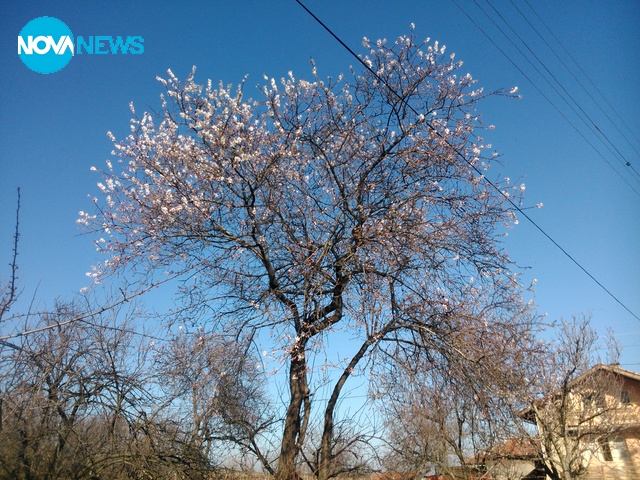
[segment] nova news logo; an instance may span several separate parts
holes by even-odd
[[[18,37],[18,54],[23,63],[32,71],[43,74],[54,73],[64,68],[75,55],[86,54],[144,54],[144,38],[140,36],[115,37],[109,36],[91,36],[85,37],[79,36],[75,39],[69,27],[59,19],[52,17],[39,17],[27,23],[22,29]]]

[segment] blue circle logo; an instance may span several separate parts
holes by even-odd
[[[66,66],[74,55],[74,39],[71,31],[65,23],[54,17],[39,17],[27,23],[22,29],[18,37],[18,53],[21,60],[28,68],[37,73],[46,74],[57,72]]]

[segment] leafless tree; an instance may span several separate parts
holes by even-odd
[[[248,453],[254,454],[266,471],[273,473],[273,457],[265,449],[269,444],[268,440],[276,421],[265,392],[265,379],[258,364],[259,360],[251,352],[252,343],[250,338],[242,340],[235,337],[206,333],[201,329],[191,333],[182,330],[157,352],[155,364],[155,372],[163,389],[165,402],[183,437],[201,453],[205,461],[209,461],[214,453],[221,449],[227,452],[238,447],[242,456]]]
[[[211,473],[211,468],[200,461],[203,456],[197,445],[183,442],[172,427],[156,395],[150,361],[151,346],[148,337],[138,329],[130,313],[112,310],[101,316],[89,316],[82,313],[83,304],[79,300],[75,302],[57,302],[51,312],[28,319],[24,327],[30,333],[13,342],[12,347],[0,357],[0,384],[4,397],[4,416],[3,429],[0,433],[0,478],[37,479],[199,478]]]
[[[160,364],[152,358],[154,352],[175,353],[180,360],[181,351],[167,352],[164,338],[146,334],[146,330],[135,318],[140,313],[133,294],[130,298],[121,288],[115,298],[97,299],[88,294],[69,302],[56,300],[52,309],[42,308],[36,313],[10,311],[18,299],[18,257],[20,194],[19,190],[9,279],[0,283],[0,465],[0,478],[14,479],[185,478],[210,478],[215,472],[215,463],[199,437],[187,434],[168,407],[174,404],[175,397],[161,397],[156,367]],[[257,404],[255,389],[259,389],[256,370],[244,365],[253,357],[216,344],[216,356],[204,360],[218,362],[209,366],[220,372],[225,368],[231,369],[226,380],[219,378],[214,415],[224,419],[225,431],[217,430],[218,437],[226,436],[258,453],[254,438],[273,423],[265,418],[265,404]],[[203,402],[208,391],[202,389],[194,401]],[[183,379],[194,371],[182,371]],[[258,418],[264,420],[264,425],[255,425]]]
[[[366,412],[370,412],[371,405],[364,405],[359,414],[342,418],[335,421],[335,433],[332,447],[333,459],[327,478],[337,478],[365,476],[375,471],[380,462],[378,451],[380,442],[375,430],[375,426],[370,424],[365,427],[359,419]],[[308,436],[308,440],[301,454],[303,458],[306,471],[313,476],[318,476],[321,460],[322,436],[322,425],[311,427]]]
[[[531,340],[525,350],[504,349],[498,355],[485,343],[481,348],[467,352],[467,359],[477,362],[476,367],[466,366],[462,370],[474,373],[468,377],[455,372],[460,357],[438,358],[429,363],[412,353],[406,354],[396,348],[393,355],[397,365],[379,380],[386,394],[385,408],[392,462],[387,464],[389,470],[473,476],[474,470],[493,469],[493,475],[523,475],[523,468],[535,469],[556,480],[579,479],[593,466],[593,458],[611,459],[610,441],[621,435],[632,423],[629,417],[632,411],[621,402],[624,373],[615,365],[619,351],[611,337],[603,342],[591,326],[588,316],[576,316],[572,321],[559,323],[550,333],[557,333],[552,341]],[[598,352],[602,347],[607,351],[606,359]]]
[[[535,429],[522,428],[532,446],[536,448],[543,467],[548,477],[557,480],[578,479],[588,471],[594,457],[601,456],[605,459],[611,455],[609,442],[629,425],[629,411],[621,400],[623,377],[616,366],[619,350],[611,335],[608,340],[601,342],[598,333],[590,326],[590,316],[578,315],[571,321],[559,323],[557,340],[549,345],[549,351],[542,358],[538,367],[539,375],[535,382],[534,396],[528,398],[529,404],[519,415],[522,419],[535,425]],[[600,348],[606,348],[605,361],[600,353]]]
[[[166,273],[181,275],[185,282],[184,310],[194,318],[213,318],[212,330],[257,331],[269,354],[286,367],[288,397],[284,413],[275,478],[296,479],[313,411],[320,412],[321,431],[317,477],[327,479],[337,458],[336,410],[349,378],[363,372],[362,365],[388,361],[389,345],[420,345],[420,351],[465,358],[468,342],[488,341],[490,335],[509,336],[511,349],[526,340],[531,321],[524,318],[519,285],[510,260],[501,247],[496,227],[511,223],[515,216],[506,197],[517,198],[522,189],[497,180],[487,183],[493,156],[482,153],[491,148],[480,136],[483,127],[474,108],[487,95],[439,43],[419,42],[410,34],[392,43],[364,41],[363,72],[323,81],[314,68],[311,80],[297,79],[291,74],[279,83],[272,79],[262,90],[262,101],[247,100],[242,88],[196,84],[192,74],[183,85],[170,71],[161,112],[133,119],[131,137],[114,145],[118,164],[107,163],[95,212],[81,212],[80,222],[100,237],[96,244],[109,257],[94,270],[98,282],[110,273],[126,272],[137,279],[141,289]],[[348,359],[324,361],[328,340],[351,338]],[[314,371],[331,369],[332,386],[326,399],[315,397]],[[453,374],[470,376],[476,367],[470,363]]]
[[[527,388],[526,373],[531,362],[540,352],[540,343],[535,340],[533,332],[518,328],[511,331],[481,331],[476,339],[450,331],[451,342],[448,350],[438,351],[431,346],[424,354],[425,347],[421,342],[397,344],[390,352],[389,368],[378,377],[376,382],[387,429],[386,438],[389,448],[384,466],[389,471],[410,472],[422,475],[431,474],[470,478],[476,473],[474,457],[480,452],[489,450],[513,434],[514,430],[511,414],[511,405],[505,397],[505,392],[520,391]],[[511,335],[525,335],[526,338],[516,338]]]

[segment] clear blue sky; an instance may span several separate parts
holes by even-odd
[[[236,83],[249,74],[245,91],[257,98],[262,75],[279,78],[291,70],[299,77],[309,76],[309,58],[314,57],[321,75],[346,73],[355,60],[292,0],[256,1],[149,2],[3,2],[0,8],[0,276],[7,278],[17,187],[22,188],[20,279],[24,299],[36,294],[39,301],[49,303],[56,297],[69,297],[89,283],[84,273],[98,260],[90,238],[80,235],[75,222],[79,211],[92,207],[86,195],[96,195],[98,177],[89,167],[102,166],[113,148],[105,133],[110,130],[120,139],[128,133],[129,102],[133,101],[138,111],[158,107],[161,87],[154,78],[170,68],[181,78],[197,65],[197,80]],[[623,165],[627,160],[640,173],[640,2],[619,0],[529,1],[556,37],[551,35],[523,0],[491,0],[506,24],[485,0],[456,0],[478,27],[451,1],[367,1],[307,0],[306,4],[357,52],[363,36],[393,40],[415,22],[417,36],[440,40],[487,89],[518,86],[523,100],[492,99],[481,109],[487,123],[497,125],[489,139],[504,161],[492,173],[526,183],[526,205],[544,204],[544,209],[527,211],[541,227],[636,314],[640,316],[640,181]],[[581,312],[592,312],[596,328],[613,327],[623,347],[622,366],[640,371],[640,324],[523,218],[504,243],[517,264],[527,268],[525,278],[538,280],[535,301],[551,320]],[[17,35],[28,20],[47,15],[63,20],[75,35],[143,36],[145,52],[141,55],[76,55],[62,71],[47,76],[29,71],[17,55]],[[530,56],[534,53],[562,84],[561,96],[554,92],[491,22],[493,18],[514,41],[524,40],[520,48]],[[561,99],[571,95],[615,147],[606,148]],[[528,22],[534,25],[588,90],[584,91]],[[561,45],[576,59],[589,78],[573,65]],[[491,40],[511,56],[517,68],[501,53]],[[605,107],[606,115],[590,100],[592,95]],[[565,120],[551,102],[580,130],[581,135]],[[600,90],[615,112],[599,97]],[[617,168],[619,175],[606,164],[605,159]],[[523,19],[513,5],[527,14]]]

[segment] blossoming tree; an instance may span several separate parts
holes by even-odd
[[[346,382],[365,363],[385,362],[385,345],[419,344],[422,352],[443,351],[464,357],[466,346],[481,339],[488,348],[515,348],[530,325],[508,257],[501,247],[496,227],[515,219],[505,197],[519,193],[505,184],[485,183],[484,176],[493,158],[478,132],[483,128],[474,107],[485,95],[469,74],[459,75],[460,64],[436,42],[417,42],[413,36],[403,36],[393,43],[364,41],[363,72],[322,80],[313,68],[312,80],[296,79],[292,73],[280,81],[268,80],[258,100],[247,99],[242,88],[196,84],[192,73],[183,84],[171,73],[160,81],[166,88],[160,113],[146,113],[131,122],[132,134],[114,146],[118,164],[107,163],[94,212],[81,213],[80,222],[102,237],[96,243],[107,259],[93,271],[98,280],[113,272],[125,272],[143,286],[169,271],[185,280],[184,311],[216,318],[211,327],[231,332],[269,330],[274,344],[271,349],[287,368],[287,402],[283,417],[275,478],[296,478],[312,414],[319,411],[321,430],[316,476],[326,479],[336,474],[333,450],[336,408]],[[347,333],[351,346],[358,342],[348,360],[323,361],[327,340]],[[313,367],[333,368],[333,383],[327,399],[314,398]]]

